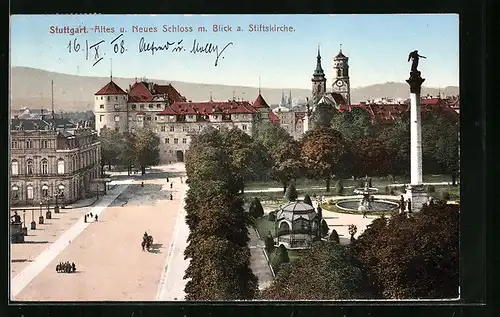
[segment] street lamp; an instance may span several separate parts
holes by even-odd
[[[51,219],[50,203],[50,198],[48,198],[47,201],[47,206],[46,219]]]
[[[42,209],[43,203],[44,202],[40,201],[40,213],[39,220],[39,224],[44,224],[44,217],[42,215]]]
[[[25,217],[26,210],[23,210],[23,226],[22,231],[24,236],[27,236],[27,230],[28,230],[26,226]]]
[[[59,208],[58,201],[59,193],[56,192],[55,197],[55,204],[54,211],[55,213],[59,213]]]
[[[34,220],[34,205],[32,209],[31,208],[32,214],[32,219],[31,226],[31,230],[36,230],[36,222]]]

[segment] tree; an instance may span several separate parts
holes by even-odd
[[[265,247],[266,251],[270,254],[274,249],[274,239],[270,231],[267,236],[265,238]]]
[[[343,193],[344,189],[343,185],[341,181],[342,180],[338,180],[335,185],[335,190],[338,195],[341,195]]]
[[[326,191],[330,191],[330,183],[331,179],[338,171],[339,163],[346,150],[346,144],[343,139],[341,133],[332,129],[315,129],[317,130],[308,131],[303,138],[302,147],[302,157],[305,167],[311,171],[313,177],[320,179],[324,179],[326,183]]]
[[[392,216],[389,220],[385,218],[375,219],[360,236],[352,247],[353,253],[359,260],[370,279],[384,298],[396,299],[411,298],[458,298],[459,274],[459,205],[435,204],[431,206],[424,206],[420,213],[415,213],[409,218],[402,214]]]
[[[327,223],[323,218],[321,221],[321,228],[320,226],[321,233],[321,237],[325,237],[327,236],[329,231],[329,227]]]
[[[311,199],[309,195],[310,194],[306,194],[304,197],[304,198],[303,202],[311,206],[313,206],[312,200]]]
[[[352,108],[349,112],[348,110],[341,112],[343,113],[337,112],[332,118],[331,127],[336,130],[340,132],[345,140],[352,142],[357,142],[361,140],[365,137],[371,135],[374,131],[374,127],[369,113],[365,109],[359,108]]]
[[[389,156],[391,159],[387,161],[391,174],[402,175],[406,175],[410,168],[410,119],[408,113],[404,113],[401,118],[388,122],[379,125],[377,138],[381,141],[387,151]]]
[[[359,177],[364,175],[381,176],[388,175],[391,171],[391,165],[390,163],[392,158],[383,141],[374,137],[365,137],[354,144],[353,149],[356,157],[355,162],[356,168],[354,169],[356,173],[354,176]]]
[[[334,116],[338,115],[338,110],[332,106],[328,104],[324,103],[319,103],[315,108],[312,114],[311,119],[312,129],[323,128],[330,128],[332,125],[332,120]]]
[[[278,274],[269,287],[263,290],[262,294],[262,298],[268,300],[319,300],[350,299],[369,298],[369,294],[366,293],[366,278],[362,271],[355,261],[344,246],[337,245],[316,243],[311,249],[304,251],[304,255],[288,265],[282,266]]]
[[[340,243],[340,238],[336,230],[334,229],[332,229],[332,231],[329,237],[329,241],[333,243],[338,244]]]
[[[135,135],[135,150],[137,158],[138,163],[141,168],[141,174],[144,175],[146,167],[151,166],[157,165],[159,162],[159,146],[160,142],[159,138],[155,132],[150,129],[144,128],[137,131]]]
[[[131,133],[125,132],[122,136],[122,141],[124,145],[121,153],[119,153],[118,158],[119,162],[124,166],[127,166],[128,175],[130,175],[132,166],[137,162],[137,153],[135,152],[135,148],[136,140],[135,135]]]
[[[99,140],[101,143],[101,174],[105,173],[104,172],[104,166],[107,164],[110,170],[112,165],[118,162],[120,155],[124,149],[122,139],[122,135],[117,131],[105,127],[100,131]]]
[[[298,195],[296,188],[294,184],[291,184],[286,192],[286,196],[287,200],[291,202],[291,201],[295,201],[297,199]]]
[[[249,208],[249,213],[252,217],[257,219],[258,218],[262,217],[264,215],[264,211],[259,199],[256,197],[254,197],[251,202]]]
[[[274,147],[271,151],[271,156],[273,164],[272,167],[272,177],[283,185],[283,194],[286,194],[286,189],[289,183],[297,178],[300,172],[302,165],[300,158],[300,152],[301,148],[297,141],[290,139]]]
[[[287,249],[282,245],[279,246],[279,247],[275,249],[272,255],[271,264],[276,275],[276,273],[278,273],[282,265],[286,263],[289,263],[290,261]]]

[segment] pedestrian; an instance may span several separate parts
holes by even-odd
[[[90,212],[90,216],[92,219],[93,215],[92,212]]]
[[[411,202],[410,198],[408,198],[407,203],[407,205],[408,213],[412,213],[411,206]]]
[[[95,217],[95,221],[98,222],[98,215],[96,213]]]
[[[166,181],[169,182],[169,178],[167,176]]]
[[[368,187],[371,188],[372,188],[372,180],[371,176],[368,180]]]
[[[76,270],[76,266],[74,262],[72,262],[72,271],[75,272]]]
[[[363,218],[367,218],[366,215],[367,211],[365,210],[367,209],[363,210]]]
[[[402,214],[405,210],[405,202],[404,197],[402,194],[400,197],[400,211]]]
[[[173,200],[173,196],[174,195],[170,194],[170,200]]]
[[[170,183],[170,187],[172,190],[173,186],[173,183]]]
[[[144,182],[141,182],[141,187],[144,187]]]
[[[87,223],[87,215],[84,215],[84,223]]]

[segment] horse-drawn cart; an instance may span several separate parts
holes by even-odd
[[[144,234],[142,245],[143,251],[145,248],[148,252],[153,246],[153,236]]]

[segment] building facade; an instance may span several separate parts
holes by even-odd
[[[216,101],[212,100],[200,102],[189,101],[183,96],[171,85],[159,85],[145,80],[136,82],[125,91],[116,84],[111,78],[110,82],[98,91],[94,96],[96,128],[99,134],[102,128],[109,128],[121,132],[129,132],[133,133],[139,128],[148,128],[156,132],[160,139],[160,163],[164,164],[173,162],[184,161],[185,153],[189,146],[192,137],[208,126],[223,127],[237,127],[252,137],[256,123],[261,120],[277,121],[276,117],[260,93],[254,102],[232,100],[222,101]]]
[[[85,123],[72,124],[67,120],[33,120],[13,119],[11,125],[10,201],[12,205],[36,205],[49,202],[55,203],[56,199],[61,204],[67,204],[86,197],[87,194],[92,192],[92,180],[99,178],[100,158],[100,143],[97,138],[96,132]]]

